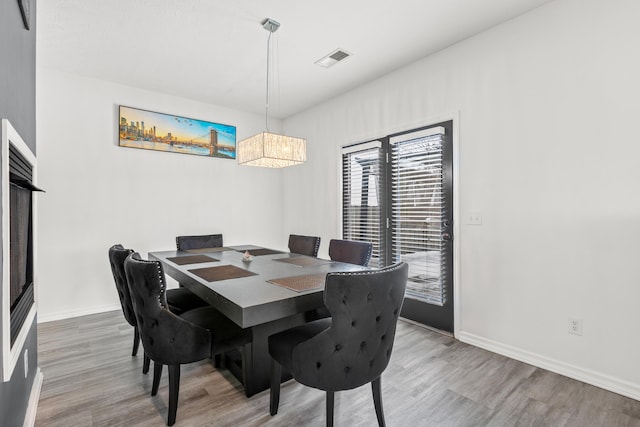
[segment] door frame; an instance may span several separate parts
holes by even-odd
[[[460,247],[462,238],[460,230],[461,217],[460,212],[460,173],[459,150],[460,144],[459,123],[460,112],[456,111],[423,119],[418,121],[408,122],[401,125],[389,127],[383,127],[378,131],[358,137],[354,137],[341,141],[336,148],[337,169],[338,173],[336,198],[338,215],[338,219],[333,235],[342,235],[342,157],[342,147],[379,139],[388,135],[409,131],[413,129],[431,126],[443,122],[452,121],[452,134],[453,200],[453,317],[454,324],[453,329],[454,337],[458,338],[461,330],[460,323],[461,316],[460,309],[461,292],[460,273]]]

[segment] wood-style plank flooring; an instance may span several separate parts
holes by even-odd
[[[388,426],[567,426],[586,427],[591,426],[640,427],[640,402],[465,344],[447,336],[401,321],[399,325],[392,359],[382,379],[384,409]],[[152,374],[142,375],[142,356],[130,357],[134,331],[125,321],[120,311],[39,324],[39,364],[45,376],[37,413],[36,426],[163,426],[166,422],[168,395],[168,380],[165,368],[158,396],[150,397]],[[239,383],[226,370],[216,370],[209,361],[183,366],[176,426],[324,426],[325,392],[303,386],[292,380],[282,385],[279,413],[274,418],[269,415],[269,390],[249,398],[245,397]],[[335,426],[377,426],[369,385],[354,390],[337,393]]]

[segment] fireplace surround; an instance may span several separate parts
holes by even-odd
[[[2,304],[0,308],[2,316],[2,362],[3,382],[10,380],[25,343],[29,329],[33,323],[37,311],[35,269],[35,228],[36,197],[32,197],[34,191],[39,191],[35,185],[36,179],[36,157],[7,119],[2,119],[2,141],[0,163],[1,194],[2,270]]]

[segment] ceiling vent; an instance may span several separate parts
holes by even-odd
[[[336,50],[315,62],[315,64],[325,68],[329,68],[337,63],[342,61],[351,56],[352,54],[342,49],[336,49]]]

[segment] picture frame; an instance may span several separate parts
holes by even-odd
[[[18,2],[22,17],[24,25],[27,30],[30,30],[30,0],[17,0]]]
[[[119,105],[118,134],[119,146],[159,151],[232,159],[236,158],[236,126],[185,117]]]

